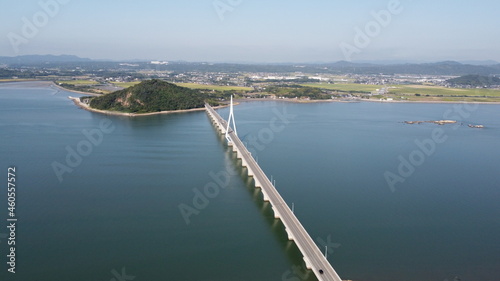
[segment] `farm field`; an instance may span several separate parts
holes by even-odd
[[[15,82],[20,82],[33,81],[37,81],[34,79],[0,79],[0,83]]]
[[[119,87],[126,88],[133,86],[134,86],[140,83],[142,81],[135,81],[133,82],[112,82],[112,84]]]
[[[61,84],[68,84],[76,86],[94,85],[98,84],[100,83],[92,80],[62,80],[60,81],[56,81],[56,83]]]
[[[199,84],[193,83],[175,83],[176,85],[193,89],[203,89],[221,91],[249,91],[253,89],[249,87],[228,86],[208,85]]]
[[[490,89],[472,89],[450,88],[442,87],[438,86],[420,85],[394,85],[389,87],[389,92],[395,94],[416,94],[436,96],[478,96],[485,97],[483,96],[494,97],[500,97],[500,90]]]
[[[451,98],[456,97],[480,97],[482,98],[487,97],[500,98],[500,90],[496,89],[472,89],[452,88],[430,85],[388,85],[389,90],[389,94],[397,95],[412,96],[418,94],[425,97],[430,96],[443,98],[447,97]],[[351,91],[354,92],[372,92],[383,87],[380,85],[374,85],[356,84],[352,83],[344,84],[309,83],[300,85],[304,86],[315,87],[330,90],[335,90],[347,92]]]
[[[301,84],[301,86],[304,86],[324,89],[329,90],[334,90],[346,92],[371,92],[381,88],[383,86],[377,85],[366,85],[364,84],[346,83],[331,84],[325,83],[307,83],[305,84]]]
[[[204,89],[208,90],[225,91],[231,90],[236,91],[248,91],[252,90],[252,88],[246,87],[228,86],[208,85],[207,85],[192,83],[175,83],[176,85],[193,89]],[[135,82],[113,82],[113,84],[119,87],[126,88],[136,85],[141,82],[137,81]]]

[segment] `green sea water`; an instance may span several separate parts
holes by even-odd
[[[77,108],[67,97],[72,94],[41,84],[0,84],[0,160],[2,191],[0,195],[0,240],[1,280],[187,280],[315,280],[313,273],[305,271],[300,253],[292,242],[288,241],[284,229],[248,178],[222,137],[217,134],[205,112],[198,112],[130,118],[97,114]],[[234,108],[238,134],[285,199],[320,248],[328,247],[328,259],[343,279],[360,280],[497,280],[500,275],[500,105],[469,106],[445,104],[335,103],[298,104],[279,102],[244,102]],[[16,200],[16,274],[8,273],[7,168],[16,166]],[[459,124],[441,126],[433,124],[407,125],[402,121],[456,119]],[[398,169],[406,160],[414,168],[402,172]],[[468,128],[467,124],[483,124],[485,129]],[[388,173],[398,177],[398,181],[387,181]],[[218,110],[224,118],[229,114],[228,108]],[[191,208],[192,213],[181,212],[182,206]]]

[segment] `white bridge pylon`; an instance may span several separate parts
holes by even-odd
[[[225,136],[228,142],[228,143],[232,143],[232,140],[229,135],[229,130],[231,125],[231,121],[233,124],[233,128],[232,128],[235,134],[236,135],[237,135],[236,124],[235,125],[233,106],[233,96],[231,96],[230,111],[229,117],[228,119],[226,131]]]

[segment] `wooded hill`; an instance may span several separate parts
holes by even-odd
[[[174,84],[159,80],[155,79],[142,82],[132,87],[114,92],[101,96],[90,99],[90,107],[97,109],[134,113],[146,113],[163,111],[182,110],[197,108],[201,108],[204,106],[206,95],[198,91],[178,86]]]
[[[491,76],[469,75],[465,75],[467,76],[462,76],[460,77],[447,80],[447,82],[453,85],[463,86],[480,87],[487,87],[491,86],[500,85],[500,79],[496,77]]]

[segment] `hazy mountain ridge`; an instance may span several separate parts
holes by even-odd
[[[76,62],[89,62],[93,60],[86,58],[81,58],[77,56],[71,55],[22,55],[24,56],[8,57],[4,56],[0,57],[0,63],[9,64],[24,64],[29,65],[34,64],[53,63]]]
[[[354,62],[340,61],[332,63],[307,63],[299,64],[295,63],[283,64],[254,64],[220,63],[192,62],[173,61],[167,65],[151,65],[149,61],[135,62],[139,68],[154,68],[160,70],[183,71],[216,72],[277,72],[330,73],[377,74],[405,74],[428,75],[447,75],[458,76],[474,74],[475,75],[500,75],[500,64],[493,61],[484,61],[485,65],[471,64],[466,64],[454,61],[446,61],[431,63],[380,64],[367,62]],[[119,67],[120,63],[116,61],[93,60],[72,55],[62,55],[58,56],[50,55],[25,55],[27,56],[7,57],[0,57],[0,63],[5,64],[11,67],[40,66],[55,67],[59,66],[66,67],[74,67],[79,66],[87,68],[97,67],[101,68],[106,66],[113,67]]]

